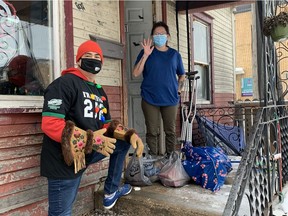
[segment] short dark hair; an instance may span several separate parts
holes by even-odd
[[[164,22],[163,21],[159,21],[159,22],[154,23],[151,31],[151,37],[153,35],[154,31],[157,27],[164,27],[167,34],[170,35],[169,29],[168,25]]]

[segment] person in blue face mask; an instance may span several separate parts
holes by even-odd
[[[143,75],[143,80],[141,86],[141,94],[142,100],[141,104],[145,119],[146,129],[146,141],[149,150],[149,154],[154,155],[160,155],[159,148],[159,139],[160,117],[162,117],[163,121],[165,136],[166,152],[168,155],[175,150],[176,138],[176,119],[179,101],[185,78],[185,73],[180,53],[174,49],[168,46],[168,41],[170,37],[169,28],[166,23],[161,21],[155,23],[151,31],[151,37],[146,40],[145,38],[141,44],[143,48],[140,52],[136,60],[133,71],[134,78]]]

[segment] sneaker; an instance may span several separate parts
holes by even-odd
[[[116,203],[119,198],[123,196],[128,195],[132,190],[132,188],[130,184],[124,184],[123,186],[119,188],[116,192],[113,193],[113,195],[106,197],[108,196],[104,196],[103,203],[104,208],[108,210],[112,208]]]

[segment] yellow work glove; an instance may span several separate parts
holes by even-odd
[[[117,139],[123,140],[131,144],[134,149],[136,149],[136,155],[139,157],[141,157],[144,149],[144,146],[142,141],[140,137],[137,135],[135,130],[133,129],[129,129],[125,127],[117,120],[112,120],[108,128],[107,127],[107,131],[106,135],[110,137],[113,137]]]
[[[139,157],[141,157],[143,153],[144,147],[144,145],[140,137],[135,133],[134,129],[131,129],[126,132],[127,139],[130,140],[130,143],[135,150],[136,148],[136,155]],[[132,134],[129,139],[129,133],[133,133]],[[115,132],[117,133],[116,130]]]
[[[85,154],[91,153],[92,149],[106,156],[108,156],[113,153],[113,151],[115,148],[116,139],[109,138],[103,135],[106,131],[105,129],[98,130],[94,132],[91,130],[86,131],[82,129],[75,126],[74,122],[68,120],[63,130],[61,144],[63,157],[65,162],[70,167],[74,161],[74,170],[75,174],[80,170],[86,167]]]
[[[71,166],[74,161],[74,170],[75,174],[80,170],[86,167],[85,157],[85,153],[91,153],[92,149],[90,151],[89,147],[90,148],[87,144],[88,135],[87,132],[82,129],[75,126],[74,122],[68,120],[63,130],[61,144],[63,157],[65,162],[68,166]]]
[[[110,138],[103,135],[103,134],[108,130],[104,128],[93,132],[93,138],[92,145],[92,149],[108,157],[111,153],[112,154],[115,148],[116,139]]]

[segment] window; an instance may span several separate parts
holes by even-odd
[[[212,103],[211,94],[211,57],[211,40],[210,42],[211,25],[203,21],[194,17],[193,24],[193,42],[194,66],[194,70],[197,70],[200,77],[198,81],[197,98],[199,103]]]
[[[53,56],[53,32],[52,7],[53,1],[11,1],[0,1],[0,23],[1,27],[0,32],[0,100],[8,101],[8,94],[11,101],[14,98],[10,95],[21,95],[21,99],[28,97],[23,101],[33,100],[37,99],[37,96],[42,96],[44,90],[53,79],[53,75],[52,73],[54,65]],[[3,103],[1,103],[1,107],[3,107]]]

